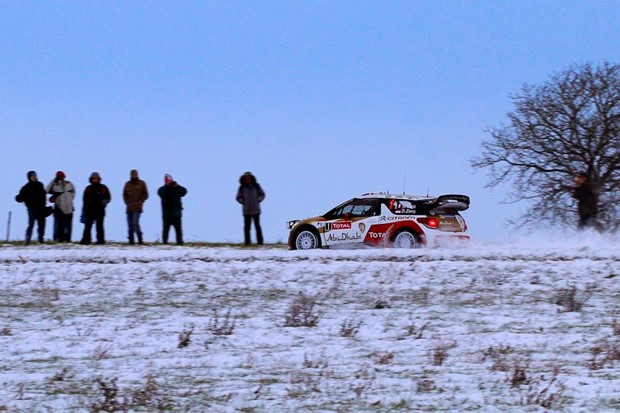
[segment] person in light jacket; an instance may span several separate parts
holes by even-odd
[[[51,193],[50,202],[54,204],[54,229],[53,240],[60,242],[71,242],[72,230],[72,225],[74,209],[75,187],[70,181],[66,180],[66,174],[62,171],[58,171],[52,181],[47,185],[46,190],[49,195]]]
[[[264,240],[260,223],[260,216],[261,212],[260,203],[265,199],[265,193],[257,181],[256,177],[250,172],[245,172],[239,179],[240,185],[237,193],[236,200],[243,206],[242,211],[244,218],[244,239],[245,245],[251,245],[251,238],[250,234],[252,221],[254,221],[256,232],[257,241],[258,245],[262,245]]]

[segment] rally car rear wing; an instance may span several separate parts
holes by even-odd
[[[470,204],[470,200],[469,196],[457,194],[445,194],[437,197],[431,204],[429,209],[433,212],[437,213],[444,212],[450,210],[459,211],[463,211],[468,209]]]

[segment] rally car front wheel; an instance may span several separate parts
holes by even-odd
[[[400,248],[409,249],[416,248],[418,243],[416,237],[413,233],[408,230],[401,230],[395,235],[393,242],[393,248]]]
[[[319,248],[319,244],[317,236],[313,232],[309,230],[303,230],[298,233],[295,238],[295,245],[296,249],[301,250],[306,250]]]

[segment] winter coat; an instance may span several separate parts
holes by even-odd
[[[47,193],[53,195],[49,200],[55,204],[55,209],[66,215],[72,214],[75,210],[74,206],[75,190],[74,186],[70,181],[64,180],[54,179],[46,186]]]
[[[240,177],[240,186],[237,193],[236,200],[243,205],[243,215],[257,215],[261,213],[260,204],[265,199],[265,194],[261,187],[257,182],[255,177],[251,174],[247,173]],[[252,182],[248,183],[245,182],[245,177],[250,177]]]
[[[574,191],[573,196],[578,202],[578,213],[580,217],[587,217],[593,215],[597,213],[597,207],[598,202],[596,194],[590,184],[587,182],[577,187]]]
[[[43,211],[46,206],[46,192],[44,187],[42,183],[38,181],[30,181],[21,188],[19,194],[15,198],[17,202],[23,202],[29,210],[36,211]]]
[[[123,192],[123,198],[126,205],[127,206],[126,211],[127,213],[138,212],[143,212],[143,206],[144,202],[148,199],[148,189],[146,183],[142,180],[138,178],[133,178],[125,184]]]
[[[158,194],[161,198],[162,212],[162,217],[165,219],[181,218],[183,207],[181,198],[187,194],[187,189],[175,182],[163,186],[158,189]]]
[[[93,183],[86,187],[83,197],[84,213],[87,216],[105,216],[105,209],[107,205],[111,200],[111,195],[109,190],[106,185],[99,183]]]

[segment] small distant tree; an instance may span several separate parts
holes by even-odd
[[[508,123],[487,130],[491,137],[483,142],[481,155],[470,162],[474,168],[488,168],[490,180],[487,186],[492,187],[509,182],[512,186],[508,202],[529,201],[530,206],[520,219],[521,224],[574,225],[577,216],[575,202],[572,198],[573,178],[580,173],[586,173],[598,198],[597,227],[612,231],[620,228],[620,66],[605,62],[596,68],[589,64],[571,67],[553,76],[541,86],[524,85],[519,93],[511,97],[514,103],[514,110],[508,113]]]

